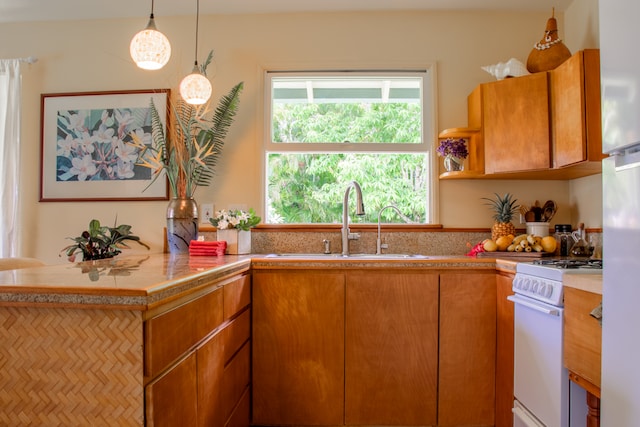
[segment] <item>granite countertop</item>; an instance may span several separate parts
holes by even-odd
[[[271,256],[267,254],[253,254],[252,259],[252,268],[257,269],[282,268],[404,268],[413,269],[436,268],[458,269],[465,268],[495,269],[496,264],[495,259],[485,259],[469,257],[462,255],[439,256],[393,257],[389,257],[364,254],[357,254],[347,257],[342,257],[337,254],[312,256],[303,254],[288,254],[284,256]]]
[[[186,293],[193,289],[200,287],[206,282],[248,270],[250,266],[251,258],[247,256],[193,257],[186,255],[151,254],[135,256],[119,256],[114,258],[96,261],[44,266],[24,269],[0,271],[0,305],[48,305],[74,307],[100,307],[145,310],[167,298]]]
[[[151,254],[147,255],[128,255],[97,261],[53,265],[15,270],[0,271],[0,305],[45,306],[146,310],[168,299],[193,292],[212,280],[221,279],[250,269],[303,268],[391,268],[414,269],[477,269],[496,270],[496,260],[455,256],[439,256],[396,258],[366,256],[342,257],[337,255],[312,257],[307,255],[279,257],[270,257],[265,254],[233,255],[218,257],[191,257],[187,255]]]
[[[603,277],[601,273],[599,274],[568,274],[563,277],[563,286],[569,287],[585,291],[602,295],[602,283]]]

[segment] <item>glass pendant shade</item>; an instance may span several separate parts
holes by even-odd
[[[166,36],[157,30],[155,24],[153,17],[151,17],[146,28],[135,35],[132,40],[130,46],[130,53],[137,66],[143,69],[150,70],[156,70],[161,68],[168,62],[171,55],[171,47],[169,41]]]
[[[183,99],[188,103],[194,105],[200,105],[206,103],[212,94],[212,86],[210,82],[203,74],[198,71],[197,64],[192,73],[186,76],[180,83],[180,93]]]

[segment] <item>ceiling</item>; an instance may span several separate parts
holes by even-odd
[[[278,13],[291,12],[414,10],[460,10],[464,9],[522,11],[550,11],[555,7],[556,11],[563,12],[574,0],[225,0],[200,0],[200,14]],[[152,0],[0,0],[0,22],[11,22],[119,18],[149,16]],[[190,15],[195,12],[196,2],[185,0],[154,0],[154,13],[158,21],[162,16],[183,15]]]

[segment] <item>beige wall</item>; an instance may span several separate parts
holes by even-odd
[[[200,19],[200,60],[211,47],[216,50],[216,59],[210,70],[216,100],[238,81],[246,82],[239,114],[228,138],[218,176],[211,187],[199,189],[195,196],[200,203],[213,201],[218,208],[241,203],[262,210],[261,175],[262,113],[262,90],[261,67],[282,65],[351,64],[400,66],[404,64],[437,63],[438,130],[466,125],[466,95],[478,84],[493,78],[479,68],[515,57],[525,63],[532,45],[542,36],[549,13],[474,12],[441,12],[302,14],[204,16]],[[68,243],[64,238],[78,235],[92,217],[111,224],[117,214],[118,222],[133,225],[133,231],[159,251],[162,244],[166,202],[39,203],[39,121],[41,93],[163,88],[176,90],[180,80],[193,66],[193,18],[156,16],[157,26],[170,38],[174,51],[166,69],[154,72],[138,70],[127,55],[130,37],[146,24],[146,19],[14,24],[0,26],[0,39],[14,41],[0,45],[0,57],[39,57],[38,63],[25,67],[23,75],[24,93],[21,184],[20,188],[23,238],[21,254],[52,262],[66,262],[57,252]],[[488,227],[492,224],[490,212],[480,198],[510,191],[523,203],[553,199],[560,204],[557,222],[575,222],[574,207],[581,206],[582,200],[572,200],[572,187],[584,188],[581,184],[561,181],[446,181],[439,184],[439,221],[447,227]],[[587,47],[588,36],[581,36],[580,48]],[[557,15],[561,28],[563,16]]]
[[[599,48],[598,0],[574,0],[565,15],[565,32],[564,39],[571,52],[587,48]],[[570,204],[572,211],[572,222],[575,226],[578,222],[584,222],[587,227],[602,227],[602,181],[601,174],[570,181]]]

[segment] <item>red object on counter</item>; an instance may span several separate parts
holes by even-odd
[[[189,247],[189,254],[192,256],[220,256],[224,255],[227,247],[227,241],[203,241],[191,240]]]
[[[479,242],[474,246],[472,248],[470,243],[467,243],[467,247],[471,248],[471,249],[465,256],[476,257],[478,253],[485,252],[483,244],[483,242]]]

